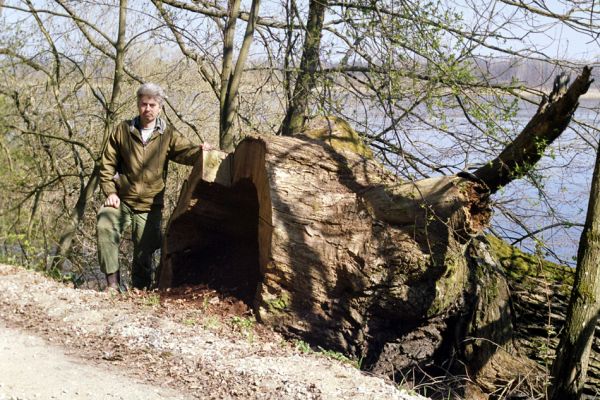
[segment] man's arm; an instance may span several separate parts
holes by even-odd
[[[172,139],[170,144],[169,159],[180,164],[193,165],[199,157],[203,148],[208,150],[209,145],[205,144],[197,145],[179,134],[174,130],[172,135]]]
[[[99,171],[100,185],[102,190],[107,197],[104,205],[118,208],[120,204],[120,200],[117,194],[117,190],[115,182],[113,178],[116,174],[119,156],[118,153],[118,144],[117,137],[119,128],[117,127],[114,132],[110,136],[101,158],[100,170]]]

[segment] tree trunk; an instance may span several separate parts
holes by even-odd
[[[52,270],[62,271],[64,263],[68,258],[72,248],[72,244],[77,232],[77,229],[83,218],[86,209],[93,196],[99,182],[99,165],[96,165],[84,188],[81,191],[76,204],[69,220],[58,242],[56,253],[54,254],[50,268]]]
[[[437,366],[455,370],[457,364],[466,365],[467,374],[489,393],[499,386],[525,379],[540,367],[520,356],[513,338],[516,330],[509,287],[503,272],[485,240],[474,239],[487,225],[491,216],[487,175],[444,176],[413,182],[399,181],[371,158],[369,152],[345,122],[333,118],[321,120],[297,137],[253,137],[244,139],[233,153],[205,152],[182,189],[178,205],[172,215],[163,246],[159,286],[165,288],[187,284],[204,284],[238,297],[251,306],[259,319],[283,332],[322,346],[364,359],[363,366],[378,373],[396,375],[412,368],[432,370]],[[543,385],[534,382],[529,387],[543,391]],[[558,115],[545,116],[553,121],[563,121]],[[458,354],[462,363],[448,364]]]
[[[510,291],[510,309],[514,325],[512,343],[521,354],[537,364],[531,371],[543,369],[544,373],[539,375],[540,379],[539,386],[547,385],[547,373],[559,344],[559,336],[562,332],[565,324],[569,303],[569,297],[574,281],[574,268],[558,265],[538,259],[506,244],[496,238],[488,238],[492,246],[491,257],[499,262],[502,275],[507,277]],[[593,341],[588,374],[583,393],[591,398],[597,396],[600,384],[600,329],[596,329]],[[540,393],[546,393],[544,388]]]
[[[480,398],[476,395],[481,389],[485,393],[498,393],[500,387],[504,394],[497,398],[533,398],[535,394],[544,393],[544,380],[539,378],[546,376],[543,366],[538,364],[534,360],[521,356],[521,346],[514,340],[521,328],[520,321],[514,309],[514,299],[511,286],[514,282],[507,278],[506,268],[501,264],[487,238],[481,236],[472,239],[467,256],[472,279],[464,290],[468,299],[461,318],[456,325],[456,337],[459,342],[455,345],[461,362],[453,369],[457,375],[467,374],[476,385],[467,384],[464,398]],[[543,320],[544,312],[534,316]]]
[[[244,66],[252,43],[260,4],[260,0],[252,0],[251,8],[241,48],[234,69],[233,64],[233,43],[234,39],[236,22],[239,15],[240,0],[231,0],[229,4],[229,14],[224,33],[224,49],[223,66],[221,74],[220,107],[220,128],[219,145],[221,150],[228,151],[233,151],[237,139],[233,132],[233,123],[237,108],[237,97]]]
[[[570,87],[566,87],[569,81],[564,75],[557,76],[552,93],[543,99],[535,115],[516,138],[503,150],[499,156],[476,171],[475,175],[485,183],[493,193],[510,182],[523,176],[540,160],[546,149],[566,128],[579,104],[579,97],[587,92],[593,80],[590,77],[592,69],[586,66]]]
[[[66,227],[61,236],[57,245],[57,249],[51,264],[51,269],[62,271],[65,260],[68,258],[72,248],[72,244],[78,227],[82,220],[86,209],[99,183],[99,164],[96,159],[93,170],[87,182],[80,192],[77,202]],[[115,123],[117,105],[117,101],[121,93],[122,81],[124,73],[124,67],[126,48],[126,30],[127,8],[128,0],[120,0],[119,11],[119,23],[117,40],[115,44],[115,65],[111,98],[106,109],[106,117],[104,127],[102,147],[102,154],[110,133]]]
[[[436,178],[418,182],[397,182],[377,163],[310,138],[269,137],[268,141],[258,137],[245,139],[232,155],[206,151],[182,190],[180,201],[171,218],[165,241],[160,284],[162,288],[189,283],[206,283],[239,296],[252,306],[261,320],[286,332],[356,356],[365,356],[376,365],[387,342],[409,335],[421,328],[428,330],[426,340],[417,340],[402,353],[402,366],[412,365],[433,354],[442,343],[442,332],[430,330],[429,319],[439,320],[439,330],[448,317],[458,311],[463,301],[463,287],[470,277],[464,255],[469,236],[484,227],[490,214],[485,193],[478,183],[454,176]],[[428,346],[426,355],[421,345],[426,341]],[[432,345],[431,334],[437,338]]]
[[[309,13],[306,29],[306,33],[303,52],[300,67],[300,71],[296,80],[294,92],[281,128],[282,135],[291,135],[299,132],[304,128],[311,90],[316,86],[316,75],[320,62],[319,52],[325,13],[327,6],[327,0],[310,0]]]
[[[597,155],[593,176],[586,220],[579,245],[575,280],[568,309],[566,322],[558,348],[556,357],[552,366],[552,399],[580,399],[586,380],[588,369],[591,347],[600,311],[600,272],[597,267],[600,253],[600,150]]]

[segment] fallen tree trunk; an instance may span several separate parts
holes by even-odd
[[[161,288],[190,284],[206,284],[242,299],[252,307],[258,319],[288,334],[364,360],[363,366],[379,373],[392,375],[416,367],[450,366],[445,362],[459,354],[469,373],[488,392],[536,369],[531,362],[519,356],[513,340],[513,315],[508,285],[499,266],[484,243],[473,239],[487,226],[490,216],[488,175],[445,176],[413,182],[399,181],[372,159],[346,124],[334,119],[321,120],[301,137],[254,136],[244,139],[232,154],[205,152],[182,189],[178,205],[172,214],[162,251]],[[549,123],[544,129],[556,129]]]
[[[490,238],[491,252],[494,258],[499,261],[500,267],[508,281],[510,290],[513,316],[515,322],[513,338],[514,344],[523,355],[536,362],[540,366],[550,366],[555,355],[561,332],[565,322],[569,303],[569,297],[574,281],[574,268],[554,264],[522,252],[495,238]],[[598,325],[595,331],[589,363],[588,375],[584,389],[584,395],[592,398],[600,396],[600,330]]]
[[[501,153],[498,157],[486,164],[475,172],[476,176],[486,183],[492,193],[514,180],[522,177],[540,160],[548,146],[565,130],[578,106],[580,96],[586,93],[593,81],[591,77],[591,68],[586,66],[572,84],[567,88],[569,81],[567,75],[559,75],[555,80],[553,90],[548,97],[544,97],[538,108],[537,112],[521,132]]]
[[[349,152],[339,152],[320,141],[308,138],[270,137],[266,138],[246,138],[232,154],[210,153],[196,166],[182,192],[180,202],[173,214],[163,250],[164,261],[160,281],[160,287],[210,281],[214,285],[227,288],[252,305],[262,321],[304,338],[318,338],[321,345],[358,356],[367,356],[375,362],[388,338],[406,335],[436,315],[446,316],[452,310],[458,310],[463,298],[462,288],[469,275],[464,253],[469,234],[481,230],[490,214],[484,187],[475,182],[454,176],[398,184],[379,164]],[[407,351],[407,365],[419,359],[422,348],[415,342],[415,348]]]

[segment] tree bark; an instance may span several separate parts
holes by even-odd
[[[568,310],[570,293],[574,282],[574,268],[551,263],[522,252],[496,238],[487,238],[492,245],[491,257],[497,261],[501,275],[507,279],[510,292],[510,308],[513,319],[513,331],[512,344],[522,355],[535,362],[537,366],[531,369],[530,376],[535,377],[535,371],[543,370],[538,376],[540,389],[536,392],[544,395],[539,398],[549,398],[547,385],[548,370],[559,347],[560,335],[563,331]],[[597,393],[600,382],[600,329],[596,329],[594,336],[588,374],[583,393],[593,398]],[[530,388],[525,387],[524,393]]]
[[[585,225],[580,239],[574,285],[571,294],[565,327],[558,348],[556,357],[552,366],[552,399],[580,399],[586,380],[588,369],[591,347],[600,312],[600,273],[598,269],[598,262],[600,255],[600,152],[598,152],[592,180],[592,184]]]
[[[247,24],[241,48],[234,69],[233,64],[233,44],[236,22],[239,15],[240,0],[231,0],[229,6],[229,14],[224,33],[224,49],[223,66],[221,74],[220,107],[220,132],[219,141],[220,149],[226,151],[233,151],[237,138],[232,134],[233,122],[236,112],[237,96],[245,63],[252,43],[260,4],[260,0],[252,0],[250,15]]]
[[[309,13],[306,29],[304,48],[301,60],[300,69],[292,97],[281,128],[282,135],[291,135],[299,132],[304,128],[311,90],[315,88],[317,70],[320,64],[319,52],[325,13],[327,6],[327,0],[310,0]]]
[[[396,358],[396,367],[407,367],[432,357],[441,344],[446,320],[460,309],[463,299],[463,289],[469,273],[464,255],[469,235],[482,229],[490,215],[485,192],[478,183],[455,176],[435,178],[419,182],[398,182],[379,165],[350,151],[337,150],[322,141],[308,138],[270,137],[266,140],[255,137],[244,139],[233,154],[205,152],[182,190],[179,203],[172,216],[166,236],[159,286],[163,288],[184,284],[205,283],[236,295],[252,305],[260,320],[290,334],[360,357],[375,365],[386,352],[385,344],[404,336],[413,336],[413,345]],[[427,335],[420,340],[414,332],[420,329]],[[433,329],[428,322],[432,319],[440,322]],[[424,352],[421,345],[426,342],[428,350]]]

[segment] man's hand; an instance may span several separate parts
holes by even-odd
[[[116,193],[111,193],[107,198],[104,204],[106,206],[117,208],[121,207],[120,206],[120,199]]]
[[[201,143],[200,148],[205,151],[209,151],[213,149],[213,147],[208,143],[206,142],[202,144]]]

